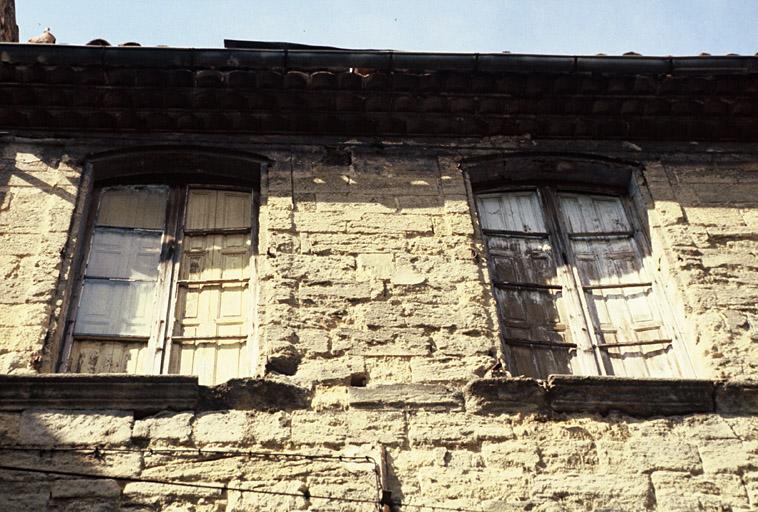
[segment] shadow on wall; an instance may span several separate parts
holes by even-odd
[[[357,511],[373,509],[381,494],[376,464],[377,450],[361,446],[343,446],[344,438],[299,440],[290,437],[291,412],[240,411],[178,412],[167,411],[146,417],[142,414],[135,417],[131,411],[30,409],[20,413],[0,413],[0,509],[10,512],[29,512],[69,510],[110,510],[225,512],[303,510],[307,509]]]
[[[7,144],[0,155],[0,233],[2,237],[2,248],[0,252],[0,271],[4,272],[0,287],[0,300],[4,315],[0,315],[0,372],[31,371],[41,362],[44,339],[47,335],[57,285],[80,182],[80,165],[65,154],[65,147],[58,146],[41,149],[35,146]]]

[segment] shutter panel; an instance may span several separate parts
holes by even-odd
[[[500,316],[504,332],[504,342],[509,348],[511,372],[544,379],[548,374],[571,373],[574,355],[572,335],[565,322],[567,318],[565,292],[558,270],[554,248],[548,235],[539,197],[536,191],[526,191],[477,197],[481,222],[488,249],[492,277]]]
[[[616,197],[570,194],[559,194],[560,205],[593,327],[603,361],[609,374],[615,375],[641,377],[679,376],[681,372],[674,351],[672,334],[666,329],[661,315],[662,307],[655,296],[651,278],[643,268],[643,256],[621,199]]]
[[[77,311],[69,371],[85,373],[142,373],[147,340],[150,336],[156,312],[154,308],[167,196],[167,189],[163,187],[121,187],[103,190],[94,228]]]
[[[189,193],[180,269],[169,372],[198,375],[201,384],[214,384],[247,374],[247,340],[250,329],[250,303],[251,194],[218,190],[191,189]]]

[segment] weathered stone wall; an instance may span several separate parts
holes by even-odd
[[[465,382],[490,368],[497,348],[497,322],[484,259],[474,227],[459,162],[466,156],[497,153],[497,149],[476,148],[455,153],[445,146],[376,149],[356,144],[337,148],[295,145],[289,151],[273,151],[265,146],[245,148],[272,159],[261,190],[258,313],[259,370],[293,375],[299,383]],[[637,178],[641,215],[648,223],[656,267],[668,277],[670,297],[703,377],[755,377],[758,371],[758,285],[756,274],[758,247],[758,165],[749,152],[681,153],[622,151],[615,147],[604,154],[642,161],[645,170]],[[103,147],[47,143],[40,145],[5,145],[0,163],[2,268],[0,372],[51,371],[61,332],[56,322],[60,314],[87,187],[80,186],[84,155]]]
[[[168,411],[149,417],[131,411],[40,409],[0,413],[0,445],[84,447],[86,452],[0,450],[0,464],[152,480],[179,480],[287,492],[296,496],[268,495],[120,480],[93,481],[71,475],[40,475],[0,470],[0,509],[7,510],[277,510],[374,510],[373,505],[328,501],[307,496],[335,496],[374,500],[377,488],[372,466],[348,460],[249,456],[223,457],[201,451],[210,448],[377,457],[379,443],[388,448],[392,496],[409,504],[433,504],[477,510],[748,510],[758,508],[758,425],[752,413],[713,413],[646,419],[617,415],[537,413],[529,408],[490,414],[477,413],[457,398],[397,389],[397,402],[369,408],[350,399],[351,390],[385,384],[437,384],[456,397],[466,382],[483,375],[493,363],[499,341],[495,310],[459,164],[462,157],[502,152],[504,147],[374,146],[354,142],[337,148],[295,144],[285,150],[262,145],[234,145],[272,159],[261,190],[257,312],[260,374],[295,383],[313,392],[309,407],[299,410]],[[758,375],[758,228],[758,159],[750,147],[682,152],[680,148],[640,152],[636,147],[561,146],[527,141],[508,148],[567,149],[641,161],[644,170],[636,179],[636,201],[649,226],[654,262],[670,281],[669,292],[704,377],[755,379]],[[40,145],[5,144],[0,162],[0,272],[0,374],[51,371],[56,355],[56,334],[86,190],[82,176],[84,154],[109,148],[107,144],[66,146],[50,140]],[[191,448],[182,457],[157,451],[161,448]]]
[[[370,511],[376,505],[323,499],[327,496],[370,501],[378,498],[374,463],[356,457],[379,458],[378,445],[387,447],[389,485],[393,498],[409,505],[435,505],[481,511],[540,510],[621,510],[628,511],[754,510],[758,503],[758,445],[755,418],[742,416],[700,415],[643,420],[620,416],[563,415],[550,418],[532,413],[478,416],[450,407],[425,410],[423,406],[408,410],[324,409],[270,412],[252,411],[167,412],[137,419],[130,411],[94,410],[81,411],[38,409],[0,414],[0,443],[37,447],[23,452],[0,449],[0,465],[127,478],[135,481],[93,480],[77,474],[42,475],[0,469],[0,509],[9,511],[38,510],[218,511],[317,510]],[[168,485],[159,481],[171,481],[290,493],[295,496],[284,496]],[[213,450],[248,450],[255,454],[217,453]],[[81,451],[64,451],[79,446]]]
[[[302,357],[295,376],[296,381],[321,384],[349,384],[352,379],[373,384],[395,382],[447,382],[460,384],[483,373],[493,364],[497,335],[491,295],[485,283],[485,269],[477,263],[477,252],[464,182],[454,160],[420,152],[391,155],[355,150],[337,165],[328,163],[331,154],[322,152],[272,155],[276,163],[269,171],[265,202],[261,212],[262,253],[260,269],[262,346],[269,357],[269,368],[290,373],[296,369],[285,362]]]
[[[81,184],[81,164],[74,162],[61,145],[7,144],[0,149],[0,277],[0,374],[32,372],[41,369],[50,344],[60,308],[68,272],[68,262],[75,244],[74,214]]]

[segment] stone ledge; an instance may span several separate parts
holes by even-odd
[[[517,378],[479,379],[469,382],[464,389],[466,411],[475,414],[496,414],[522,411],[527,412],[544,410],[546,406],[546,389],[543,381],[522,377]]]
[[[758,382],[754,381],[722,381],[715,384],[715,406],[716,412],[730,414],[758,414]]]
[[[553,375],[547,379],[547,401],[550,408],[557,412],[578,412],[607,413],[613,411],[638,416],[673,415],[715,411],[714,400],[714,382],[706,380],[662,379],[636,379],[602,376],[587,376]]]
[[[0,375],[0,411],[15,411],[34,408],[80,409],[118,409],[150,412],[148,411],[195,409],[198,398],[198,385],[196,377],[171,375],[145,376],[120,374],[102,375],[67,374],[40,374],[36,375]]]
[[[198,405],[198,410],[222,410],[229,409],[279,411],[284,410],[305,409],[310,407],[312,397],[310,390],[290,383],[271,379],[249,378],[232,379],[224,383],[211,387],[200,386],[200,395]]]
[[[348,401],[351,408],[374,409],[449,409],[463,409],[463,397],[457,389],[447,387],[443,385],[417,384],[391,384],[372,387],[348,387]]]
[[[466,411],[475,414],[497,414],[513,412],[602,413],[617,412],[634,416],[665,416],[697,413],[758,414],[758,383],[743,381],[722,381],[674,379],[636,379],[602,376],[586,376],[554,375],[543,381],[525,378],[478,379],[468,383],[464,390]]]

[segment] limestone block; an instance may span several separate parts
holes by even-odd
[[[411,480],[419,468],[434,466],[443,467],[446,465],[447,448],[442,447],[425,449],[411,448],[389,448],[388,453],[396,472],[403,476],[411,476],[406,483],[405,478],[400,479],[405,483],[411,485]]]
[[[162,511],[171,510],[175,511],[184,510],[192,510],[191,505],[201,501],[222,499],[218,490],[181,486],[171,486],[159,483],[141,482],[129,482],[123,487],[122,504],[146,504],[159,505]],[[205,508],[209,512],[213,509]],[[213,482],[203,482],[211,484]]]
[[[319,254],[323,255],[336,254],[387,253],[405,253],[406,239],[395,234],[378,232],[370,236],[354,233],[300,233],[302,254]]]
[[[483,457],[480,452],[464,449],[447,449],[444,458],[446,467],[466,469],[484,468],[485,466]],[[501,469],[499,468],[489,468],[492,469]]]
[[[378,214],[366,213],[358,220],[352,220],[346,223],[347,232],[368,234],[379,233],[410,233],[429,234],[433,233],[432,221],[429,216],[414,214]],[[337,231],[336,228],[331,231]]]
[[[294,214],[294,226],[296,231],[304,233],[329,233],[346,232],[348,227],[348,223],[342,215],[336,213],[320,212],[304,212],[296,211]]]
[[[142,456],[140,452],[116,452],[104,450],[100,454],[96,455],[93,447],[92,451],[78,451],[74,452],[64,451],[57,452],[33,451],[6,451],[0,450],[0,465],[79,473],[90,473],[114,478],[125,477],[137,477],[142,469]],[[29,473],[18,473],[14,480],[29,480]],[[98,439],[95,437],[81,439],[80,444],[92,445],[92,439]]]
[[[39,354],[39,350],[27,350],[23,351],[19,350],[0,354],[0,374],[30,374],[34,373],[34,369],[32,367],[32,362]]]
[[[99,445],[118,444],[124,444],[129,442],[131,437],[133,418],[131,412],[119,411],[67,411],[63,410],[31,409],[23,412],[21,418],[21,439],[23,443],[44,445],[67,444],[87,444],[96,439]]]
[[[20,422],[21,418],[20,414],[12,413],[0,413],[0,444],[15,444],[19,442],[20,434]]]
[[[758,441],[758,424],[753,416],[735,416],[733,417],[725,417],[724,419],[729,426],[738,437],[746,441]]]
[[[329,359],[309,359],[305,360],[301,363],[295,376],[296,381],[304,384],[302,385],[314,384],[349,385],[354,377],[364,379],[366,374],[364,358],[351,356],[343,356]]]
[[[529,480],[525,472],[519,468],[501,469],[482,469],[476,470],[452,468],[448,467],[442,471],[438,468],[419,468],[417,475],[420,488],[420,494],[439,504],[448,504],[448,500],[465,499],[471,499],[473,504],[479,500],[496,496],[510,501],[526,498],[529,494],[530,489]]]
[[[295,496],[281,495],[261,494],[250,492],[229,491],[227,504],[225,512],[259,512],[284,510],[288,511],[305,510],[309,508],[311,504],[307,496],[308,486],[302,481],[297,480],[277,481],[245,481],[233,480],[229,486],[242,488],[261,489],[290,494],[295,494]]]
[[[295,411],[292,417],[292,441],[296,444],[310,445],[341,446],[345,441],[347,430],[347,413],[343,412],[307,411]]]
[[[590,440],[557,439],[552,442],[547,442],[540,445],[541,458],[544,465],[544,472],[556,474],[567,472],[575,472],[582,473],[592,471],[599,463],[595,442]]]
[[[300,329],[296,331],[297,341],[297,349],[306,354],[321,355],[329,354],[330,346],[329,334],[322,329]]]
[[[348,387],[350,408],[365,408],[386,409],[390,408],[405,409],[461,409],[461,392],[449,386],[422,384],[392,384],[388,385],[374,385],[367,387]]]
[[[46,510],[48,500],[50,484],[41,482],[28,483],[0,481],[0,488],[3,490],[0,493],[0,510],[6,511],[23,512],[35,512]]]
[[[600,474],[586,473],[578,474],[563,474],[541,474],[534,477],[533,484],[531,491],[532,501],[539,504],[548,501],[554,502],[561,506],[560,510],[625,510],[634,511],[651,509],[654,505],[648,475],[626,476],[622,478],[615,474]]]
[[[338,330],[332,342],[332,351],[336,353],[350,351],[351,353],[363,355],[368,357],[429,355],[431,347],[430,337],[422,329],[414,328],[395,328],[389,327],[367,330],[361,330],[345,328]]]
[[[150,479],[190,481],[226,481],[237,478],[242,468],[249,462],[249,458],[244,456],[221,456],[210,451],[201,453],[191,452],[184,454],[173,454],[147,453],[144,458],[144,468],[140,476]]]
[[[703,469],[705,473],[740,473],[749,468],[754,470],[758,470],[758,457],[754,457],[752,463],[745,444],[736,439],[729,441],[713,440],[698,446],[699,453],[702,461]]]
[[[739,476],[735,475],[709,475],[695,476],[677,472],[657,471],[650,476],[655,490],[655,497],[659,509],[673,512],[699,510],[750,510],[747,494]]]
[[[693,445],[671,437],[647,436],[639,438],[635,437],[630,440],[625,449],[625,457],[629,464],[640,472],[648,473],[652,471],[683,471],[695,473],[702,470],[701,463],[697,448]]]
[[[394,446],[404,445],[406,425],[404,412],[384,411],[349,411],[347,419],[347,432],[346,443],[359,445],[366,444]]]
[[[459,235],[442,236],[436,232],[434,236],[419,236],[408,238],[404,241],[404,246],[401,253],[408,254],[442,256],[459,261],[473,261],[473,255],[472,251],[474,244],[470,236]]]
[[[409,417],[408,437],[411,447],[440,446],[456,447],[461,446],[478,446],[485,441],[501,441],[515,438],[513,428],[509,425],[502,422],[461,413],[441,413],[420,412]]]
[[[474,227],[471,216],[467,214],[451,214],[443,217],[434,219],[434,233],[439,236],[464,235],[474,235]]]
[[[84,498],[88,497],[111,498],[116,498],[120,496],[121,492],[121,488],[116,480],[74,479],[76,480],[59,480],[53,481],[51,489],[51,497],[55,499],[58,498]]]
[[[249,414],[249,421],[248,428],[254,442],[259,445],[270,447],[278,447],[282,446],[288,442],[290,438],[290,414],[282,411],[270,412],[255,411]]]
[[[684,416],[672,425],[671,432],[673,435],[689,439],[694,439],[707,441],[712,440],[736,440],[738,436],[730,425],[728,419],[721,415],[705,414],[696,414],[694,415]]]
[[[369,503],[342,503],[325,498],[329,496],[336,496],[354,499],[375,501],[377,496],[376,483],[376,477],[372,466],[363,465],[363,468],[357,468],[352,475],[324,476],[317,474],[308,478],[308,487],[311,493],[311,510],[334,510],[336,505],[337,510],[352,511],[372,510],[376,508]]]
[[[199,445],[226,444],[240,444],[251,440],[251,433],[248,427],[249,414],[245,411],[233,410],[226,410],[224,411],[216,411],[198,414],[195,420],[193,437],[195,442]]]
[[[411,383],[410,357],[366,357],[365,361],[368,378],[368,382],[372,385],[376,385],[402,383]]]
[[[48,315],[50,310],[50,304],[40,303],[25,304],[7,304],[0,308],[0,326],[35,326],[47,322]]]
[[[273,258],[267,258],[268,265],[270,265],[272,270],[278,277],[290,280],[307,280],[314,283],[325,281],[351,281],[356,267],[355,258],[351,256],[301,255],[295,254],[291,255],[281,254]]]
[[[523,468],[530,472],[534,472],[537,468],[540,462],[540,456],[537,443],[535,441],[526,439],[516,439],[497,442],[486,442],[482,444],[481,451],[484,462],[488,468],[505,468],[516,467]]]
[[[185,443],[189,442],[192,431],[191,423],[193,416],[191,413],[181,413],[163,412],[157,415],[140,420],[135,421],[132,436],[135,438],[143,438],[152,441],[171,443]]]
[[[349,301],[368,300],[380,293],[382,289],[368,282],[355,283],[353,282],[347,282],[339,283],[331,282],[327,284],[309,284],[301,286],[299,295],[302,300],[324,301],[323,299],[339,301]]]
[[[451,334],[444,331],[440,331],[433,334],[432,338],[438,354],[449,356],[468,356],[489,354],[493,352],[497,343],[497,335],[491,332],[479,333],[470,335],[465,333],[458,332]]]
[[[416,357],[411,360],[412,381],[421,383],[448,382],[464,383],[474,378],[481,377],[494,363],[493,358],[486,356],[471,356],[460,358],[428,358]]]
[[[348,386],[315,385],[313,400],[311,405],[314,410],[339,409],[346,409],[349,403],[348,398]]]
[[[391,281],[393,285],[413,286],[422,285],[427,281],[427,277],[422,273],[414,271],[412,268],[406,267],[399,267],[391,276]]]
[[[356,259],[357,267],[357,279],[378,279],[383,280],[388,279],[393,275],[394,269],[393,254],[371,253],[373,254],[359,254]]]

